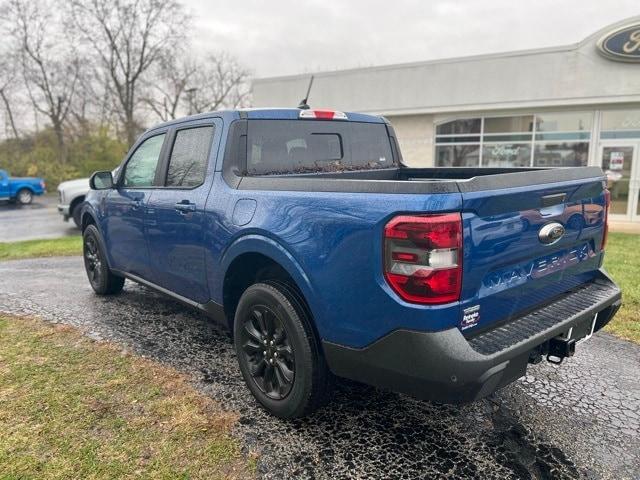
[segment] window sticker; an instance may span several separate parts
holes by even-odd
[[[624,152],[618,151],[614,151],[610,153],[609,168],[610,170],[617,171],[623,170],[624,166]]]

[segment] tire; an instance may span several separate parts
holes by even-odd
[[[81,206],[82,204],[82,200],[74,205],[72,210],[71,212],[71,216],[76,226],[76,227],[81,228],[81,221],[82,223],[81,216],[82,210]]]
[[[311,325],[311,318],[295,289],[282,282],[266,282],[252,285],[241,296],[234,319],[234,344],[241,372],[250,391],[262,406],[273,415],[286,419],[301,417],[313,412],[325,402],[331,389],[331,376],[321,351],[320,345]]]
[[[97,229],[94,225],[89,225],[83,233],[83,255],[86,273],[90,284],[94,291],[99,295],[110,295],[118,293],[122,290],[125,280],[124,278],[113,274],[110,270],[108,266],[105,253],[100,240],[100,235]]]
[[[18,191],[16,197],[17,202],[22,205],[27,205],[32,203],[33,198],[33,194],[30,189],[25,188]]]

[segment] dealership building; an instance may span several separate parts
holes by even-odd
[[[396,130],[405,162],[411,166],[469,166],[492,167],[598,165],[607,172],[612,193],[612,216],[618,220],[640,222],[640,17],[634,17],[602,29],[577,44],[557,47],[375,67],[316,73],[309,102],[312,107],[380,114],[388,118]],[[256,79],[253,86],[254,107],[296,106],[306,91],[310,74]]]

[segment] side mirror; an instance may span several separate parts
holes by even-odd
[[[110,189],[114,187],[114,183],[111,171],[98,171],[93,174],[90,178],[89,182],[91,190],[105,190]]]

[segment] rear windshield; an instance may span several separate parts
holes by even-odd
[[[388,133],[384,124],[333,121],[295,120],[250,120],[248,124],[247,151],[247,171],[249,175],[273,175],[347,171],[371,169],[390,168],[394,166],[394,162]]]

